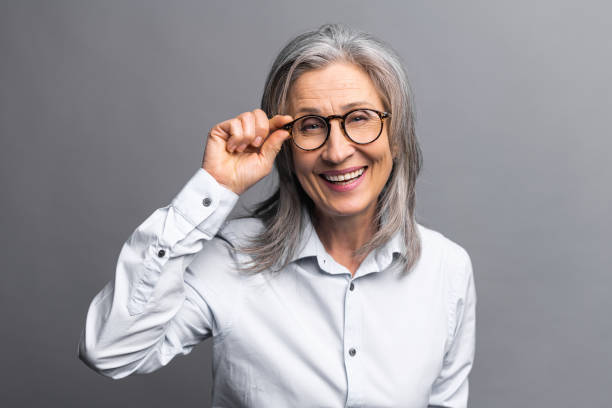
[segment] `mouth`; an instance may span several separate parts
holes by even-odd
[[[361,177],[368,167],[366,166],[358,168],[352,168],[339,171],[333,171],[320,174],[321,177],[326,181],[335,185],[347,185],[355,181]]]

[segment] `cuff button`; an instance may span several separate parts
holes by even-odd
[[[159,250],[157,254],[160,258],[164,257],[165,253],[165,250],[161,249],[162,250]]]
[[[208,207],[211,205],[212,201],[209,197],[205,197],[207,198],[204,198],[202,202],[203,206]]]

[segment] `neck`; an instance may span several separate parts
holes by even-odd
[[[354,256],[354,252],[370,240],[376,231],[377,227],[374,222],[374,214],[375,208],[358,215],[350,216],[331,216],[316,212],[315,228],[320,240],[328,253],[333,257],[335,261],[344,266],[354,275],[359,266],[367,254],[359,257]]]

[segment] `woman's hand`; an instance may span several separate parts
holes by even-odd
[[[263,109],[256,109],[251,112],[244,112],[236,117],[220,123],[214,126],[209,133],[203,159],[202,168],[214,177],[217,181],[237,194],[241,194],[254,184],[271,172],[276,155],[280,152],[282,144],[289,136],[289,132],[280,128],[292,120],[292,116],[278,115],[269,120]]]

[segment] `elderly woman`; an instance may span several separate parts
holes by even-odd
[[[368,35],[339,25],[328,25],[297,37],[281,51],[268,74],[261,107],[215,125],[210,132],[201,166],[168,206],[156,210],[129,238],[120,252],[115,277],[92,301],[79,346],[81,359],[99,373],[117,379],[136,373],[149,373],[167,364],[176,354],[188,354],[196,344],[212,336],[214,341],[212,405],[226,407],[467,407],[468,378],[474,358],[476,298],[470,258],[460,246],[415,222],[415,182],[420,166],[420,152],[414,132],[413,112],[405,72],[396,54],[386,45]],[[275,163],[279,174],[279,189],[255,210],[252,217],[225,221],[240,195],[272,170]]]

